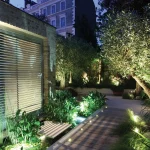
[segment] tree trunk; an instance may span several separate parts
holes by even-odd
[[[136,81],[143,89],[145,93],[146,93],[149,98],[150,98],[150,90],[145,83],[146,82],[144,82],[139,78],[136,76],[132,76]]]
[[[135,93],[136,91],[136,96],[140,96],[139,95],[142,89],[140,85],[139,86],[138,82],[136,82],[136,89]]]
[[[101,80],[101,74],[102,66],[102,62],[103,61],[99,60],[99,64],[98,77],[98,84],[100,84]]]
[[[70,70],[69,82],[70,85],[72,82],[72,74]]]
[[[65,75],[62,75],[60,83],[60,88],[65,88]]]

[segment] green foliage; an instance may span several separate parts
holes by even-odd
[[[149,150],[149,147],[146,145],[144,144],[148,142],[137,134],[133,132],[129,132],[131,133],[126,134],[122,137],[120,139],[117,143],[112,146],[111,150]]]
[[[134,93],[128,92],[124,93],[123,92],[122,98],[125,99],[132,99],[133,100],[135,98]]]
[[[56,48],[56,53],[57,57],[56,58],[56,79],[62,83],[63,80],[64,84],[65,84],[66,79],[68,79],[70,75],[70,71],[73,79],[76,79],[81,78],[83,70],[84,71],[86,72],[90,66],[92,61],[96,56],[96,51],[91,45],[84,41],[80,39],[73,38],[66,38],[58,36],[57,35]]]
[[[38,131],[40,127],[40,122],[36,120],[36,119],[32,114],[28,114],[24,111],[22,114],[20,109],[16,113],[15,117],[13,117],[7,118],[7,125],[8,135],[12,143],[12,144],[25,143],[37,143],[39,140],[37,136]]]
[[[127,116],[124,121],[124,122],[120,124],[114,132],[116,134],[120,136],[120,137],[119,141],[112,146],[112,150],[127,150],[125,149],[132,150],[149,150],[150,146],[150,140],[143,134],[148,131],[148,129],[144,121],[138,116],[133,113],[133,111],[129,110],[127,112]]]
[[[47,121],[48,120],[59,122],[67,122],[74,125],[75,123],[75,119],[78,113],[78,106],[77,108],[78,103],[74,97],[71,97],[71,94],[67,91],[57,91],[56,93],[56,97],[53,98],[51,97],[50,96],[49,103],[46,107],[45,105],[44,111],[47,117]]]
[[[145,99],[143,103],[142,110],[141,109],[141,114],[144,118],[147,123],[150,123],[150,99]]]
[[[84,97],[82,97],[82,102],[80,102],[80,115],[87,117],[88,116],[95,112],[95,111],[99,109],[104,105],[106,104],[106,100],[107,100],[106,96],[96,91],[97,92],[90,92],[88,96]]]
[[[103,0],[99,2],[99,6],[100,5],[102,9],[107,9],[108,12],[112,11],[110,10],[115,10],[115,12],[118,12],[123,10],[134,11],[139,14],[143,14],[144,8],[149,2],[149,0],[131,0],[133,1],[129,0]]]
[[[145,89],[146,94],[150,96],[149,89],[146,83],[150,84],[150,72],[149,68],[150,64],[149,58],[150,54],[149,48],[150,42],[149,38],[150,24],[150,20],[146,15],[144,16],[140,16],[135,13],[131,12],[124,12],[123,10],[123,12],[108,14],[105,21],[105,25],[101,27],[101,34],[100,38],[101,40],[103,53],[101,54],[105,57],[105,61],[108,65],[108,69],[113,73],[116,74],[120,74],[122,77],[127,78],[131,76],[138,82],[143,89]]]
[[[149,45],[149,30],[150,26],[147,20],[148,19],[140,18],[141,17],[134,15],[136,14],[121,12],[123,13],[109,15],[108,18],[106,26],[102,28],[103,34],[101,37],[101,41],[103,44],[104,55],[107,60],[109,64],[109,68],[115,73],[119,72],[122,76],[126,77],[129,75],[135,74],[144,79],[145,80],[149,80],[147,75],[149,74],[149,67],[148,67],[150,63],[149,58],[149,53],[150,55],[149,49],[147,45]]]
[[[4,132],[3,134],[4,126],[4,116],[2,112],[1,113],[1,108],[0,110],[0,145],[3,144]]]
[[[143,100],[149,99],[145,92],[144,91],[143,89],[140,93],[140,98]],[[146,103],[145,102],[145,104],[146,104]]]

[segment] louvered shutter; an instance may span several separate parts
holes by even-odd
[[[17,37],[10,36],[2,33],[0,33],[0,112],[3,113],[5,112],[6,115],[11,115],[15,113],[18,109],[29,112],[37,110],[41,108],[42,100],[42,92],[41,94],[42,89],[41,84],[42,78],[41,65],[42,67],[41,52],[41,46],[40,44],[29,41],[24,40]]]

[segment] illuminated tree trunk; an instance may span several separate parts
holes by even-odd
[[[70,85],[72,82],[72,74],[70,70],[69,82]]]
[[[139,86],[138,82],[136,82],[136,92],[135,90],[137,97],[139,95],[142,89],[140,85]]]
[[[101,81],[101,74],[102,62],[103,61],[99,60],[99,70],[98,81],[99,85]]]
[[[60,82],[60,88],[65,88],[65,74],[62,74]]]
[[[149,98],[150,98],[150,90],[145,83],[146,82],[144,82],[136,76],[132,76],[136,81],[143,89],[145,93],[146,93]]]

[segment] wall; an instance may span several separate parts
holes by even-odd
[[[40,38],[43,42],[43,73],[44,79],[43,84],[43,88],[45,103],[47,102],[47,98],[49,94],[49,93],[50,88],[53,92],[54,91],[55,83],[55,56],[55,39],[56,33],[55,31],[56,29],[48,24],[45,23],[41,21],[13,6],[8,4],[1,1],[0,2],[0,20],[1,28],[7,26],[8,29],[9,27],[9,31],[11,31],[16,34],[22,34],[23,37],[26,38],[31,35],[34,38]]]

